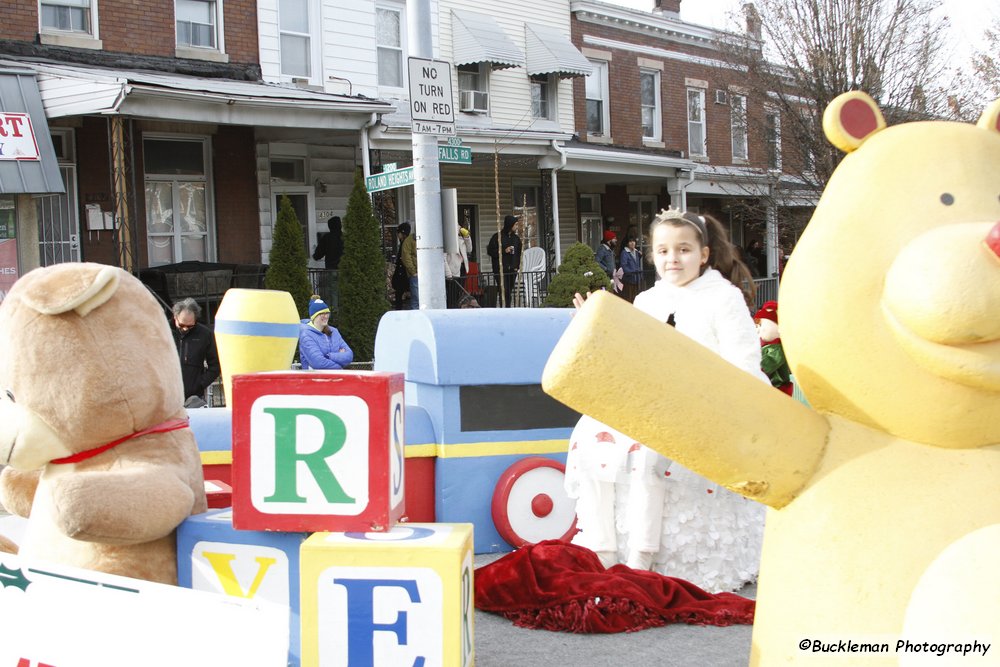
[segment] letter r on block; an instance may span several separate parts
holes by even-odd
[[[342,419],[333,412],[312,408],[288,408],[268,407],[262,411],[274,417],[275,442],[275,492],[265,501],[306,503],[307,499],[298,494],[297,475],[297,462],[303,462],[313,476],[327,501],[331,503],[351,503],[355,500],[348,496],[326,463],[326,459],[340,451],[346,442],[346,428]],[[297,448],[297,421],[300,416],[318,418],[323,428],[323,442],[317,450],[311,453],[300,453]]]

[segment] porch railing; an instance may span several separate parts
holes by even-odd
[[[445,289],[447,308],[475,307],[498,307],[500,300],[499,279],[491,273],[478,273],[446,281]],[[510,295],[511,307],[542,308],[548,292],[548,286],[555,274],[553,270],[532,272],[518,272],[515,276]],[[339,272],[335,270],[309,269],[311,288],[335,311],[339,305]],[[777,300],[778,277],[753,279],[756,286],[756,305],[758,309],[765,301]],[[647,269],[640,275],[639,292],[653,285],[656,279],[655,269]],[[386,287],[390,303],[394,301],[388,281]]]

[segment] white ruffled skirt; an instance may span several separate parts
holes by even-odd
[[[595,551],[617,551],[617,562],[625,562],[630,548],[654,552],[652,570],[662,574],[687,580],[710,592],[732,591],[756,580],[764,527],[765,507],[709,481],[677,463],[663,457],[621,433],[587,416],[583,416],[571,435],[566,467],[565,485],[568,496],[577,499],[577,525],[580,531],[572,541]]]

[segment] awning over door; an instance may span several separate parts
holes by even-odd
[[[372,113],[390,113],[395,107],[387,102],[304,89],[297,86],[142,71],[112,70],[53,63],[24,62],[20,64],[37,74],[42,103],[48,116],[55,117],[101,114],[117,114],[156,119],[224,124],[280,127],[358,130],[369,121]]]
[[[539,75],[556,74],[563,78],[586,76],[592,72],[592,66],[585,56],[574,46],[568,37],[554,27],[525,23],[526,65],[528,76]]]
[[[0,67],[0,194],[47,193],[64,193],[64,186],[59,170],[35,76],[31,71]]]
[[[487,62],[495,69],[514,67],[523,67],[525,63],[525,56],[515,43],[511,40],[492,16],[465,11],[452,10],[452,29],[454,66]]]

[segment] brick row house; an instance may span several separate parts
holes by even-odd
[[[35,123],[37,134],[52,136],[51,155],[66,187],[11,193],[0,160],[0,211],[9,210],[18,254],[14,274],[59,261],[85,260],[117,264],[133,270],[192,261],[247,265],[267,264],[279,196],[290,196],[311,249],[328,216],[344,214],[356,167],[369,176],[391,164],[412,165],[407,73],[409,4],[401,0],[159,0],[142,4],[124,0],[14,0],[0,29],[0,67],[33,80],[46,117]],[[679,0],[643,12],[587,0],[511,0],[500,7],[466,0],[428,0],[434,58],[451,63],[457,136],[450,141],[472,152],[469,164],[441,163],[441,187],[456,189],[460,215],[474,232],[473,260],[489,264],[481,250],[505,213],[524,213],[526,245],[544,247],[547,267],[555,266],[568,246],[579,239],[594,245],[606,226],[623,234],[644,229],[654,211],[671,204],[712,212],[731,224],[737,243],[756,233],[768,244],[767,275],[777,268],[773,210],[762,223],[736,215],[734,203],[764,193],[780,176],[780,117],[768,141],[740,131],[740,114],[766,114],[766,96],[740,87],[739,73],[720,66],[713,44],[723,33],[679,21]],[[397,223],[415,218],[412,187],[399,187],[374,195],[389,255]]]
[[[781,116],[765,91],[746,89],[738,68],[728,63],[718,44],[729,37],[724,32],[683,22],[679,17],[681,0],[656,0],[652,13],[589,0],[575,0],[571,3],[573,39],[595,69],[575,90],[576,139],[564,149],[571,156],[567,168],[588,171],[577,177],[582,237],[593,244],[604,226],[620,234],[642,236],[654,212],[668,205],[709,213],[728,225],[734,242],[745,249],[756,241],[764,251],[754,273],[761,277],[776,276],[779,269],[778,214],[807,216],[813,202],[811,197],[784,198],[789,175],[783,171]],[[759,39],[759,28],[749,21],[748,28]]]
[[[127,0],[14,0],[0,29],[0,67],[29,76],[46,115],[35,133],[52,135],[53,158],[66,185],[12,200],[17,249],[14,274],[57,262],[83,260],[120,265],[132,271],[189,261],[258,266],[267,260],[277,195],[292,194],[307,232],[313,232],[316,211],[343,209],[353,183],[354,165],[359,164],[363,129],[392,106],[387,103],[302,85],[297,80],[278,84],[262,80],[256,0],[161,0],[141,4]],[[295,146],[297,138],[322,136],[313,173]],[[2,193],[13,198],[4,178]]]

